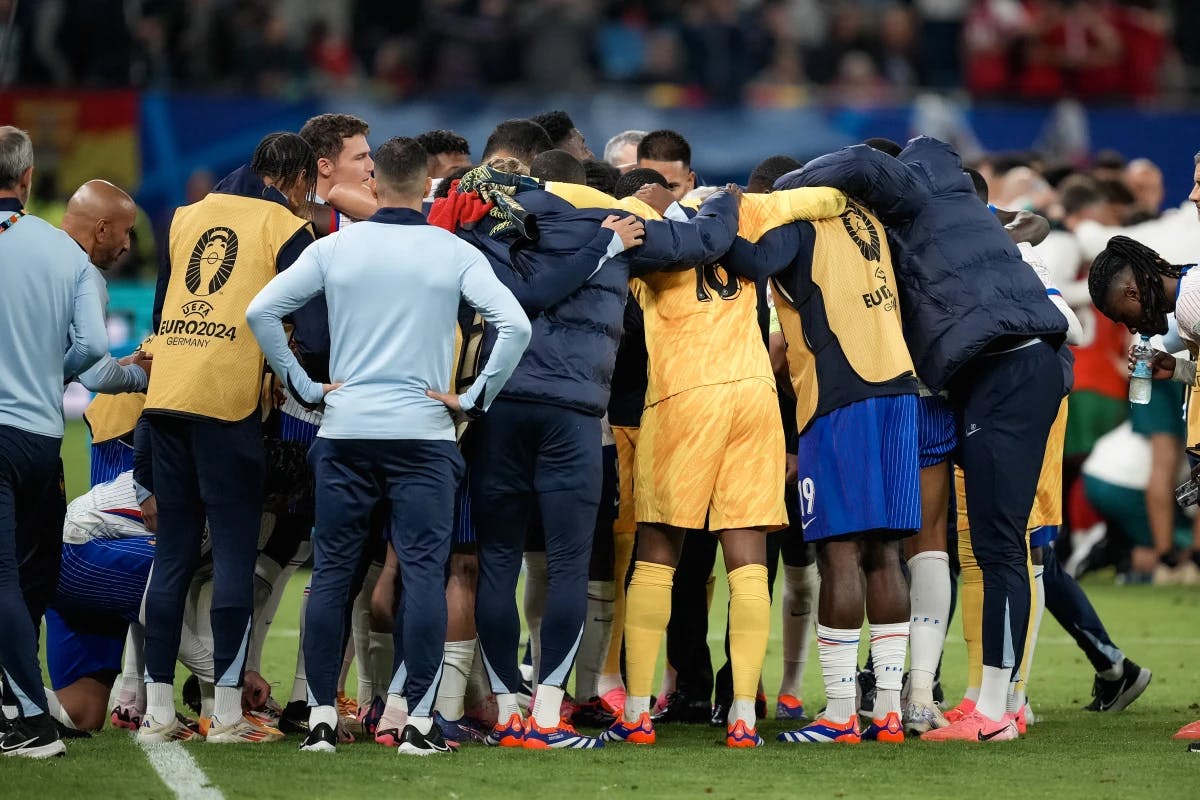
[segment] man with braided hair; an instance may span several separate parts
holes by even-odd
[[[1094,260],[1088,277],[1088,288],[1094,304],[1105,316],[1125,326],[1133,333],[1155,335],[1167,333],[1167,315],[1174,312],[1178,326],[1178,331],[1191,356],[1190,361],[1158,350],[1152,358],[1153,379],[1175,380],[1191,387],[1187,408],[1187,431],[1188,455],[1194,479],[1200,476],[1200,461],[1195,454],[1200,438],[1200,413],[1197,409],[1197,356],[1200,349],[1200,271],[1191,265],[1184,266],[1170,264],[1152,249],[1125,236],[1116,236],[1109,240],[1108,245]],[[1200,740],[1200,720],[1180,728],[1174,738]],[[1199,182],[1192,194],[1194,198],[1200,191]],[[1195,159],[1200,166],[1200,153]]]

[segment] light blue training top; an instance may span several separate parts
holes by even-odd
[[[323,292],[327,303],[331,347],[330,380],[344,385],[325,397],[326,410],[317,436],[334,439],[385,439],[454,440],[455,422],[445,405],[425,395],[426,389],[451,392],[452,361],[460,298],[467,300],[499,334],[495,348],[468,392],[458,397],[465,411],[485,411],[517,365],[532,333],[528,317],[479,251],[449,232],[430,225],[417,210],[385,207],[368,219],[316,241],[286,270],[275,277],[248,306],[247,320],[275,373],[285,377],[294,395],[311,404],[322,400],[322,386],[309,378],[290,351],[281,322],[284,316]]]
[[[92,366],[107,353],[107,333],[92,265],[80,247],[64,232],[35,216],[25,215],[0,232],[0,424],[35,434],[61,438],[64,430],[62,401],[64,383]],[[21,206],[15,198],[0,198],[0,220],[9,220]]]

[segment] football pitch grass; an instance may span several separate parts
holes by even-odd
[[[1186,754],[1186,744],[1170,738],[1176,729],[1200,716],[1200,587],[1115,587],[1104,574],[1084,584],[1114,638],[1128,656],[1155,671],[1152,684],[1136,704],[1117,714],[1093,714],[1080,710],[1090,699],[1092,671],[1072,640],[1048,614],[1043,622],[1030,690],[1037,722],[1022,741],[989,745],[907,742],[902,745],[784,745],[773,739],[786,724],[767,720],[759,726],[768,746],[753,751],[730,751],[720,745],[721,731],[705,726],[660,725],[656,747],[611,746],[599,751],[524,752],[470,745],[451,757],[408,758],[369,742],[341,746],[336,754],[300,753],[296,736],[268,746],[216,746],[198,742],[166,747],[187,753],[203,773],[177,773],[180,757],[158,759],[167,780],[183,781],[178,797],[267,799],[394,797],[435,798],[698,798],[1001,798],[1183,798],[1200,796],[1200,754]],[[169,798],[175,796],[128,732],[108,728],[90,740],[68,742],[68,756],[44,762],[0,758],[0,797]],[[295,577],[270,633],[264,656],[264,676],[275,685],[276,698],[286,700],[293,674],[299,600],[305,575]],[[965,672],[965,652],[956,618],[947,644],[943,681],[952,703],[960,696]],[[76,494],[86,488],[86,457],[79,463],[80,431],[73,427],[67,442],[69,492]],[[775,617],[763,679],[773,702],[780,674],[780,631]],[[714,654],[720,653],[727,596],[723,580],[717,580],[709,642]],[[824,703],[815,645],[805,675],[805,705],[814,712]]]

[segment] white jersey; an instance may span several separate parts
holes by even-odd
[[[152,536],[144,526],[131,471],[127,470],[111,481],[94,486],[90,491],[71,502],[67,509],[63,532],[63,543],[81,545],[95,539],[115,539]]]

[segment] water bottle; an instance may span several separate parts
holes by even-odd
[[[1129,383],[1129,400],[1131,404],[1149,404],[1151,397],[1152,375],[1152,368],[1151,364],[1154,354],[1154,350],[1150,345],[1148,336],[1142,335],[1140,342],[1133,348],[1133,356],[1135,360],[1135,366]]]

